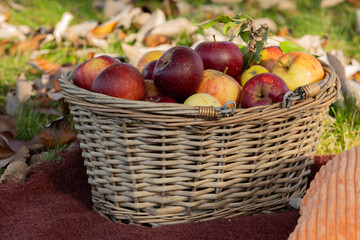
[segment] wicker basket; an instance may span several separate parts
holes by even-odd
[[[288,108],[282,108],[282,103],[232,111],[227,108],[195,107],[180,104],[143,102],[115,98],[95,93],[79,88],[71,83],[72,72],[61,75],[60,82],[63,96],[70,105],[71,113],[75,121],[92,192],[93,210],[114,221],[155,226],[194,221],[198,221],[274,210],[285,207],[290,199],[300,197],[305,193],[307,179],[322,129],[323,120],[330,104],[333,103],[340,90],[340,83],[333,69],[322,61],[326,76],[323,81],[298,89],[296,93],[286,97]]]

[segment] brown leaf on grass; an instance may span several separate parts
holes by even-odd
[[[58,63],[54,63],[48,60],[42,58],[38,58],[38,59],[30,61],[28,64],[44,72],[45,73],[49,73],[47,74],[53,75],[60,70],[61,66],[62,65]]]
[[[108,21],[98,26],[91,30],[91,32],[95,38],[99,38],[102,39],[108,36],[109,33],[113,32],[117,24],[117,21]]]
[[[5,7],[4,7],[0,5],[0,23],[3,22],[7,22],[10,18],[10,12],[9,8]]]
[[[9,53],[11,55],[21,54],[25,52],[39,49],[40,45],[41,42],[46,38],[47,34],[39,34],[28,40],[18,42],[13,46],[10,48]]]
[[[16,136],[17,135],[15,122],[14,121],[12,117],[8,115],[0,115],[0,132],[9,132],[14,136]]]
[[[48,148],[53,148],[59,145],[68,144],[72,142],[72,141],[76,139],[76,136],[72,129],[71,123],[70,123],[68,119],[64,117],[60,117],[60,118],[54,121],[43,129],[43,130],[40,134],[40,138],[44,146]]]
[[[12,156],[14,153],[9,146],[8,147],[5,141],[4,143],[4,141],[0,139],[0,167],[2,167],[2,162],[3,160],[8,158]],[[9,162],[5,163],[5,166],[7,163]]]
[[[360,84],[360,71],[356,72],[351,78],[352,79],[359,84]]]
[[[19,102],[23,102],[28,100],[33,94],[34,93],[33,88],[33,83],[28,81],[26,81],[25,73],[23,72],[19,77],[17,80],[16,85],[16,97],[18,98]]]
[[[56,22],[55,28],[53,32],[54,37],[55,37],[57,43],[60,44],[66,32],[69,25],[73,18],[74,18],[72,14],[68,12],[65,12],[62,16],[61,20],[57,23]]]
[[[29,154],[29,149],[25,146],[21,146],[17,151],[15,154],[13,151],[12,155],[6,158],[2,159],[0,159],[0,168],[1,168],[12,162],[18,161],[22,161],[25,162],[27,157],[31,156]]]
[[[149,34],[151,35],[147,35],[144,39],[145,46],[150,47],[154,47],[158,46],[162,44],[171,44],[172,40],[170,37],[160,34]]]
[[[24,181],[27,174],[29,170],[29,166],[24,162],[20,161],[14,161],[8,165],[4,173],[1,177],[0,180],[0,184],[13,183],[20,182]]]
[[[38,150],[42,148],[43,148],[43,146],[39,135],[34,136],[30,141],[22,141],[17,139],[9,132],[1,132],[0,135],[0,140],[2,140],[4,145],[5,142],[6,144],[13,152],[17,152],[24,146],[30,150]]]

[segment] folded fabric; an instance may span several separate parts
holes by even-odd
[[[193,239],[202,240],[219,239],[224,240],[228,239],[245,240],[259,239],[276,240],[286,239],[296,226],[299,215],[298,211],[293,209],[284,209],[272,214],[259,214],[248,216],[242,216],[198,222],[193,222],[182,224],[177,224],[155,228],[110,222],[101,216],[92,211],[91,190],[87,180],[86,170],[81,155],[81,150],[78,146],[74,150],[61,152],[64,162],[60,164],[51,162],[38,165],[31,173],[30,178],[25,182],[21,183],[0,185],[0,240],[15,239],[133,239],[139,240],[144,239]],[[319,161],[319,156],[314,161]]]

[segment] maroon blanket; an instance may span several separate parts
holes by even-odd
[[[277,240],[286,239],[296,226],[299,215],[298,211],[291,209],[274,214],[260,214],[249,216],[243,216],[192,223],[178,224],[154,228],[123,224],[115,224],[98,215],[91,210],[91,195],[81,155],[81,150],[78,148],[71,151],[65,151],[61,153],[64,160],[62,164],[50,163],[40,164],[32,171],[28,182],[0,185],[0,239],[86,239],[200,239],[233,239],[242,240],[260,239]],[[324,162],[318,157],[319,165]],[[318,165],[313,170],[318,171]]]

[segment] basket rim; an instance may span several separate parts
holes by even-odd
[[[160,115],[166,115],[175,118],[179,117],[183,119],[186,117],[197,121],[205,119],[204,121],[214,120],[219,121],[225,118],[229,120],[235,116],[244,115],[251,113],[256,113],[266,119],[266,113],[270,113],[274,114],[284,112],[290,113],[299,107],[306,108],[310,106],[303,107],[315,102],[319,95],[323,95],[331,88],[335,88],[335,94],[326,100],[334,101],[340,90],[340,81],[334,70],[330,65],[323,61],[319,60],[325,72],[325,78],[321,81],[321,87],[318,95],[308,99],[295,101],[287,108],[282,108],[282,102],[269,105],[265,105],[246,108],[237,108],[234,110],[225,106],[216,108],[211,106],[207,107],[192,106],[179,103],[156,103],[138,100],[129,100],[110,96],[99,93],[92,92],[88,90],[79,87],[72,83],[72,75],[73,71],[69,71],[61,75],[59,79],[62,94],[66,101],[72,104],[97,111],[103,111],[115,114],[121,112],[126,114],[142,113],[144,116],[149,114],[153,116]],[[218,114],[218,118],[208,117],[208,115]],[[206,112],[204,116],[201,112]],[[244,120],[251,119],[246,117]]]

